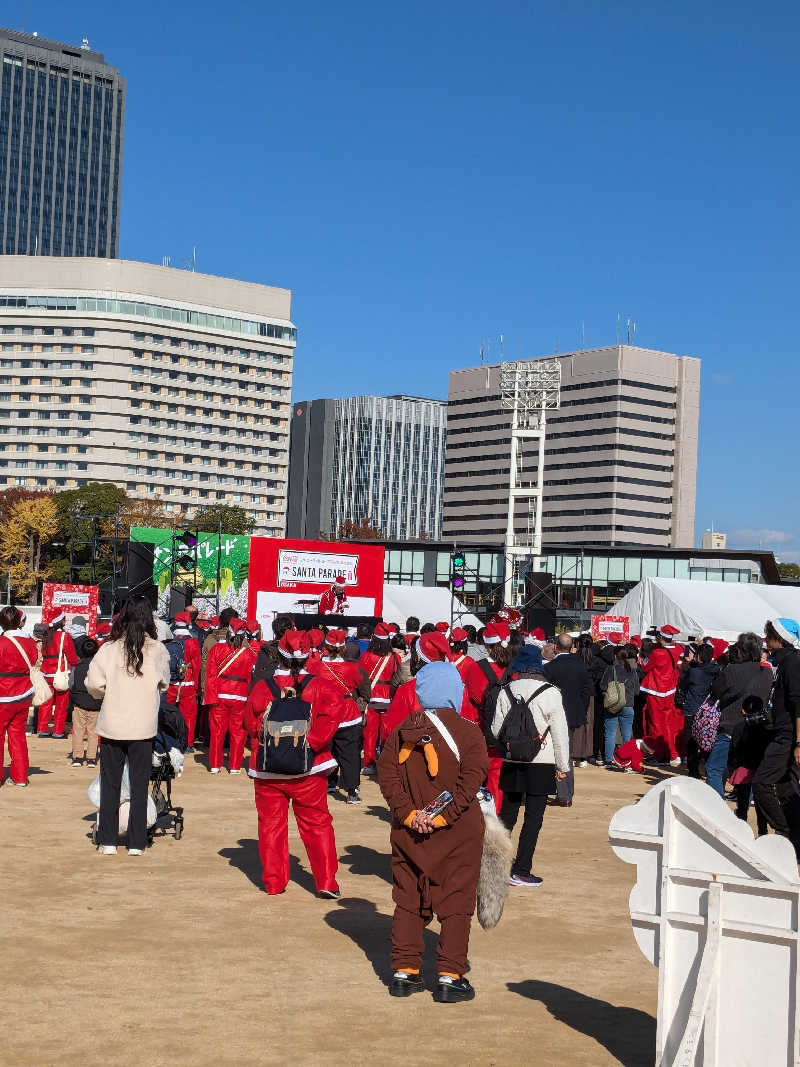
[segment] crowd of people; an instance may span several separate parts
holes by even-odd
[[[789,838],[800,854],[800,626],[792,619],[769,620],[763,638],[748,632],[733,643],[699,635],[678,643],[678,630],[668,625],[632,638],[524,632],[520,612],[504,608],[481,629],[407,619],[404,629],[384,621],[352,631],[335,615],[320,629],[299,630],[290,615],[275,616],[269,635],[230,608],[207,620],[193,606],[169,620],[158,619],[144,598],[132,598],[90,638],[86,618],[57,615],[27,634],[23,613],[10,605],[0,612],[0,732],[8,741],[13,785],[28,785],[27,733],[64,740],[71,720],[70,765],[96,767],[100,738],[100,809],[96,841],[103,855],[117,852],[120,791],[125,766],[129,784],[128,852],[140,856],[147,846],[147,792],[155,737],[165,705],[181,715],[184,750],[206,745],[209,774],[229,773],[253,778],[264,889],[272,896],[284,892],[289,881],[288,812],[292,808],[320,897],[338,898],[337,853],[329,797],[338,794],[350,805],[361,804],[362,777],[376,777],[394,818],[391,838],[395,909],[392,946],[392,995],[405,996],[420,989],[422,930],[434,913],[441,920],[437,1000],[470,1000],[475,993],[466,978],[470,918],[475,908],[483,829],[479,798],[491,803],[508,831],[524,816],[508,881],[523,888],[542,884],[532,867],[547,807],[571,807],[576,793],[576,771],[589,765],[630,774],[657,765],[705,779],[713,790],[734,800],[741,819],[754,802],[759,832],[772,830]]]

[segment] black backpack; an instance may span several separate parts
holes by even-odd
[[[491,727],[494,719],[497,701],[500,691],[513,679],[509,668],[498,678],[493,669],[490,660],[482,659],[477,662],[480,668],[487,678],[488,684],[481,703],[481,714],[484,733],[488,744],[492,746],[496,743],[491,733]]]
[[[170,684],[180,684],[184,679],[187,672],[187,665],[185,661],[185,647],[184,640],[177,638],[173,638],[164,643],[169,655],[170,665]]]
[[[291,776],[307,774],[313,765],[315,755],[307,741],[311,726],[311,704],[302,698],[303,685],[299,690],[300,695],[283,696],[272,678],[266,680],[266,684],[273,696],[273,700],[264,713],[257,754],[257,769],[263,772]]]
[[[549,728],[542,735],[538,734],[530,707],[530,702],[547,689],[553,687],[548,683],[544,683],[527,698],[518,697],[507,684],[502,687],[510,702],[510,707],[497,736],[496,745],[502,759],[515,762],[528,763],[532,762],[540,751]]]

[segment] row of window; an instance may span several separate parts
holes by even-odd
[[[672,394],[677,394],[677,387],[651,382],[646,382],[630,379],[617,379],[612,379],[575,383],[561,386],[561,394],[568,393],[590,389],[622,386]],[[500,393],[452,400],[448,400],[448,407],[456,407],[471,404],[484,404],[491,401],[500,402],[501,398]],[[634,401],[638,398],[630,397]]]
[[[95,353],[95,345],[49,344],[36,345],[29,343],[16,343],[3,342],[2,347],[2,352],[31,353],[38,352],[60,354],[85,353]],[[42,363],[43,366],[48,364]]]
[[[2,329],[2,335],[9,335],[20,334],[24,336],[31,336],[35,334],[42,334],[46,336],[70,336],[80,335],[86,337],[95,337],[95,328],[50,327],[39,325],[4,325]]]
[[[140,332],[134,332],[132,336],[135,343],[144,343],[148,345],[158,345],[171,348],[184,348],[192,352],[202,352],[210,354],[220,354],[240,357],[245,359],[260,360],[272,359],[278,362],[282,361],[291,361],[292,357],[290,353],[265,352],[260,350],[244,349],[226,345],[222,345],[206,340],[201,341],[173,336],[151,335]],[[137,350],[133,354],[140,358],[149,356],[154,361],[159,361],[163,355],[156,351]]]
[[[164,447],[168,445],[181,450],[189,448],[202,446],[204,450],[222,453],[233,452],[239,455],[252,457],[266,455],[272,457],[278,457],[284,455],[279,449],[257,447],[247,444],[234,443],[229,445],[221,442],[199,442],[191,440],[188,435],[184,437],[161,437],[157,434],[150,433],[146,434],[136,431],[129,434],[128,439],[132,442],[145,442],[158,444]],[[131,449],[134,458],[138,458],[138,453]],[[199,432],[193,428],[186,428],[190,432]],[[268,435],[273,438],[279,435]],[[152,451],[149,455],[156,456]]]
[[[167,430],[180,430],[185,434],[187,439],[194,435],[204,436],[227,433],[230,428],[203,423],[191,422],[187,423],[164,419],[135,415],[130,415],[129,421],[132,426],[162,427]],[[248,427],[238,426],[236,430],[240,437],[245,435],[251,439],[259,440],[286,441],[286,434],[273,431],[252,430]]]
[[[0,308],[25,308],[33,310],[98,312],[145,317],[205,328],[210,328],[230,332],[270,337],[294,344],[297,338],[297,330],[293,327],[223,315],[219,315],[139,301],[75,296],[22,296],[0,295]]]

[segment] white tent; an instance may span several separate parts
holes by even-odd
[[[394,622],[402,628],[409,616],[415,616],[420,619],[420,623],[444,621],[451,622],[451,602],[453,615],[459,619],[456,625],[470,624],[479,629],[483,625],[475,615],[466,612],[465,608],[446,588],[436,587],[384,584],[383,591],[383,619],[387,622]]]
[[[742,632],[749,631],[762,635],[765,622],[768,618],[783,617],[800,619],[800,587],[794,586],[735,583],[662,578],[645,578],[609,610],[608,614],[630,616],[630,633],[644,635],[650,627],[669,624],[679,629],[681,638],[703,634],[733,640]]]

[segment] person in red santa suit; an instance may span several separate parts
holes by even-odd
[[[420,625],[420,621],[418,617],[413,616],[407,618],[404,636],[407,649],[410,651],[413,641],[419,637]]]
[[[329,589],[322,594],[319,605],[319,615],[346,615],[349,607],[345,586],[346,580],[344,576],[338,575]]]
[[[446,638],[448,634],[451,626],[445,621],[440,621],[435,624],[435,628],[436,632],[440,633]]]
[[[309,669],[314,676],[332,681],[341,691],[343,702],[343,717],[332,740],[332,753],[338,764],[329,777],[328,792],[335,795],[340,780],[346,792],[347,804],[361,804],[359,789],[363,731],[363,714],[371,697],[371,687],[365,671],[359,662],[345,660],[343,656],[347,636],[345,630],[329,630],[325,637],[324,655],[309,665]]]
[[[285,694],[296,694],[311,707],[311,719],[307,740],[314,757],[309,773],[299,775],[275,774],[258,768],[258,750],[264,712],[275,691],[268,691],[269,682],[260,682],[251,695],[248,707],[248,722],[252,751],[249,774],[254,780],[255,801],[258,817],[258,838],[265,890],[270,896],[284,892],[289,880],[288,813],[291,802],[300,835],[308,856],[318,896],[335,899],[340,896],[336,875],[338,863],[333,823],[328,807],[327,775],[337,765],[329,746],[344,715],[341,689],[330,680],[311,675],[301,682],[302,667],[299,659],[293,655],[288,668],[295,677],[294,683],[281,690]],[[286,645],[297,641],[293,636]]]
[[[95,638],[99,647],[110,638],[112,627],[110,622],[98,622],[96,632]]]
[[[498,616],[497,621],[490,622],[484,630],[483,642],[488,654],[488,658],[472,663],[466,672],[465,687],[474,708],[475,721],[479,724],[485,735],[490,724],[487,719],[491,711],[486,702],[490,692],[495,693],[511,662],[512,654],[510,647],[510,626]],[[498,752],[494,747],[489,747],[489,768],[487,786],[492,795],[498,814],[502,805],[502,793],[499,783],[501,769],[503,764]]]
[[[399,725],[413,712],[421,710],[416,693],[416,679],[413,677],[398,688],[385,714],[381,717],[380,728],[381,741],[384,742]],[[412,646],[411,657],[411,673],[415,676],[426,663],[453,661],[453,653],[450,645],[445,637],[437,631],[422,634]],[[460,713],[463,718],[476,724],[477,715],[464,686]]]
[[[310,644],[310,661],[317,661],[325,655],[325,634],[322,629],[317,628],[313,628],[307,632]]]
[[[197,693],[201,674],[201,650],[198,642],[192,635],[192,619],[190,613],[186,611],[174,616],[173,639],[179,641],[183,647],[183,658],[186,665],[186,673],[181,681],[170,685],[166,694],[167,703],[177,706],[186,722],[188,739],[187,744],[187,752],[194,753],[194,739],[198,713]]]
[[[644,712],[644,735],[642,739],[633,738],[615,750],[614,761],[617,766],[630,767],[641,773],[643,758],[652,757],[659,763],[667,763],[674,768],[680,767],[683,741],[683,714],[674,706],[674,696],[679,678],[679,652],[674,643],[674,637],[680,632],[670,625],[664,625],[657,632],[657,644],[643,664],[643,673],[640,689],[646,697]]]
[[[14,606],[6,606],[0,612],[0,715],[0,785],[4,775],[4,753],[6,738],[9,752],[11,781],[15,786],[25,787],[28,783],[29,760],[26,733],[26,726],[28,711],[34,691],[30,676],[30,668],[35,665],[38,654],[36,641],[22,631],[22,613]]]
[[[449,636],[450,660],[458,670],[460,676],[466,687],[466,675],[474,661],[467,653],[468,641],[468,634],[462,627],[454,627]]]
[[[209,769],[212,774],[219,774],[222,765],[225,736],[229,734],[229,774],[237,774],[241,772],[246,736],[244,717],[249,695],[252,671],[255,664],[256,654],[251,647],[245,620],[234,618],[229,621],[226,640],[216,643],[209,651],[206,667],[206,686],[205,699],[209,707],[210,740],[209,751]]]
[[[401,662],[400,657],[391,648],[391,631],[386,623],[381,622],[376,625],[368,648],[358,662],[368,679],[371,690],[371,696],[367,710],[363,738],[363,760],[362,773],[367,776],[374,776],[376,772],[377,749],[380,733],[381,718],[388,708],[392,699],[391,681]]]
[[[56,674],[68,673],[79,661],[72,638],[65,630],[65,611],[56,608],[57,614],[48,621],[48,632],[42,643],[42,659],[41,670],[53,694],[52,698],[39,706],[37,732],[39,737],[51,736],[62,740],[66,735],[66,723],[70,700],[69,688],[58,692],[53,685]],[[48,730],[51,714],[55,715],[52,735]]]

